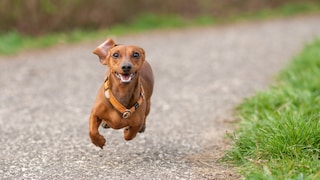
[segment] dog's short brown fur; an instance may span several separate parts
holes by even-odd
[[[98,128],[101,123],[106,127],[110,127],[114,129],[119,129],[124,128],[124,140],[130,140],[134,138],[138,132],[142,132],[145,130],[146,118],[150,111],[150,100],[153,90],[154,79],[151,67],[145,59],[145,53],[143,49],[136,46],[116,45],[112,39],[108,39],[94,50],[93,53],[99,56],[100,61],[103,65],[107,65],[106,79],[107,77],[108,79],[109,88],[116,99],[124,106],[129,109],[137,102],[140,97],[141,89],[142,84],[144,91],[144,97],[140,106],[127,118],[123,118],[123,114],[115,108],[106,97],[104,84],[99,88],[95,102],[90,115],[89,124],[89,133],[92,143],[101,148],[105,145],[106,140],[103,136],[99,134]]]

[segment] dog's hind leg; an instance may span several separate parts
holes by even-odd
[[[111,127],[103,120],[101,124],[102,127],[106,129]]]
[[[140,128],[141,129],[137,132],[142,133],[145,131],[146,127],[145,121],[146,119],[145,117],[144,122]]]
[[[145,131],[146,127],[146,119],[148,115],[150,112],[150,100],[147,100],[146,102],[147,106],[146,104],[146,110],[144,118],[143,123],[139,131],[139,133],[143,133]]]

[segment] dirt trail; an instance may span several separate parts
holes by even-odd
[[[272,82],[272,78],[301,48],[307,42],[320,35],[320,16],[315,16],[304,17],[230,25],[219,27],[196,28],[184,30],[154,32],[116,39],[118,43],[139,45],[145,49],[148,60],[154,68],[156,83],[152,103],[151,113],[148,119],[146,132],[137,136],[133,141],[125,142],[121,131],[102,129],[102,133],[106,138],[107,144],[103,151],[91,144],[88,135],[88,118],[98,87],[103,82],[104,68],[91,52],[101,41],[58,47],[37,52],[24,53],[16,56],[0,58],[0,178],[5,179],[227,179],[235,179],[239,178],[233,171],[217,162],[227,147],[224,138],[226,131],[233,131],[229,121],[232,121],[232,110],[241,100],[266,87]]]

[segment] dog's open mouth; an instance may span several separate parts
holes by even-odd
[[[128,83],[135,77],[137,73],[135,72],[136,73],[126,74],[120,74],[116,72],[114,72],[115,76],[119,79],[120,79],[120,81],[124,83]]]

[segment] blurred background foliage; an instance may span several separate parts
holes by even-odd
[[[205,17],[216,18],[220,18],[269,9],[276,8],[289,3],[301,3],[303,8],[303,3],[319,3],[319,0],[228,0],[90,0],[92,1],[84,0],[0,0],[0,34],[6,34],[12,31],[27,35],[38,35],[56,32],[73,31],[77,29],[90,30],[105,28],[119,24],[135,22],[136,19],[148,14],[163,16],[164,15],[173,15],[189,19],[203,17],[201,20],[205,21]],[[290,13],[290,8],[287,8],[288,13]]]

